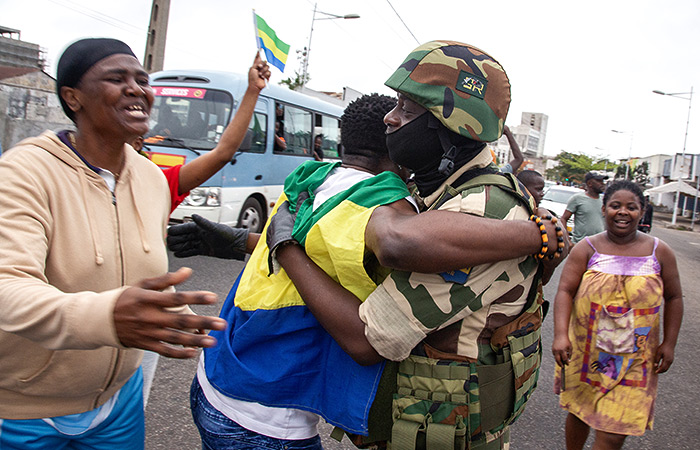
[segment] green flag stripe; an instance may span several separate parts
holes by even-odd
[[[276,33],[273,29],[269,27],[265,20],[256,14],[256,18],[258,30],[258,34],[267,48],[271,50],[276,57],[285,63],[289,52],[290,46],[277,37]]]

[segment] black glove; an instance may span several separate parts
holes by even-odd
[[[186,257],[198,255],[211,256],[224,259],[244,260],[246,246],[249,230],[244,228],[236,228],[210,221],[198,215],[192,214],[192,222],[172,226],[168,229],[167,244],[168,249],[174,252],[175,257]]]
[[[271,218],[266,231],[266,243],[269,250],[268,261],[269,274],[277,273],[279,266],[275,258],[275,252],[279,246],[289,243],[296,243],[295,239],[292,237],[292,233],[299,208],[304,201],[309,197],[308,193],[303,192],[298,195],[296,212],[293,214],[289,209],[289,202],[285,201],[279,206],[275,215]]]

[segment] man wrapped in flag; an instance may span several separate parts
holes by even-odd
[[[220,425],[213,425],[210,419],[214,414],[226,423],[226,433],[244,433],[249,441],[261,443],[269,440],[294,441],[295,448],[321,448],[317,428],[320,413],[330,422],[357,433],[367,434],[366,416],[383,369],[384,363],[361,367],[338,346],[307,309],[288,277],[282,272],[269,276],[268,253],[264,236],[225,302],[221,314],[230,323],[227,331],[215,336],[219,343],[215,351],[203,355],[193,385],[192,396],[193,414],[204,443],[211,448],[222,448]],[[305,243],[310,255],[337,280],[361,297],[369,295],[386,274],[375,261],[366,268],[364,229],[376,206],[402,202],[412,211],[416,210],[403,179],[397,175],[398,167],[390,161],[385,143],[382,118],[395,104],[395,99],[375,94],[362,97],[349,105],[341,119],[344,144],[343,163],[305,162],[286,179],[284,192],[277,205],[287,199],[299,207],[299,228],[296,236]],[[337,396],[324,395],[329,392],[338,392]]]
[[[289,52],[290,46],[277,37],[276,32],[268,26],[267,22],[253,12],[256,34],[256,38],[258,49],[263,49],[268,63],[276,67],[283,73]]]

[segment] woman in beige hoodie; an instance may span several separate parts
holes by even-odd
[[[77,440],[84,449],[143,448],[143,415],[140,361],[143,348],[171,357],[187,359],[196,355],[198,347],[214,346],[214,339],[196,330],[223,329],[226,323],[218,318],[173,313],[173,307],[187,313],[187,304],[211,304],[217,297],[209,292],[174,292],[173,286],[188,278],[188,269],[169,274],[164,242],[171,195],[160,169],[125,145],[146,132],[153,98],[147,74],[127,45],[112,39],[82,39],[68,47],[58,62],[57,90],[65,112],[76,123],[77,132],[44,132],[41,136],[25,140],[0,157],[0,374],[0,449],[72,448]]]

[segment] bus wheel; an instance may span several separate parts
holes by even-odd
[[[243,205],[238,222],[238,228],[247,228],[250,232],[261,233],[264,225],[262,208],[258,200],[254,198],[248,198]]]

